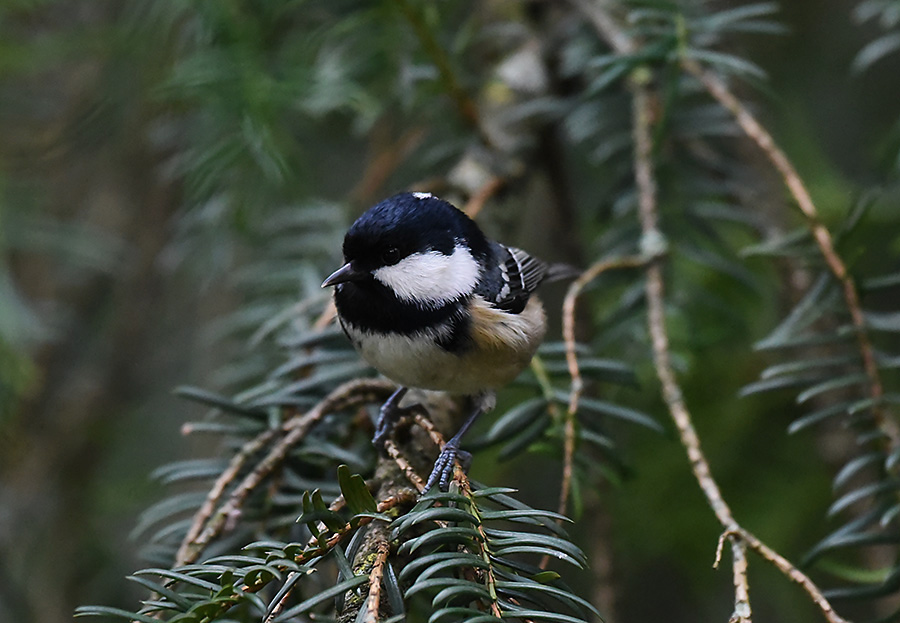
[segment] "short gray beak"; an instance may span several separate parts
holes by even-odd
[[[361,279],[369,273],[356,270],[352,265],[352,263],[348,262],[329,276],[322,284],[322,288],[333,286],[342,283]]]

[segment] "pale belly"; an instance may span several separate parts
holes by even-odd
[[[472,321],[473,348],[461,354],[449,353],[425,335],[408,336],[395,334],[377,336],[356,330],[348,325],[345,329],[363,359],[385,376],[402,386],[471,395],[498,388],[510,382],[528,365],[544,334],[544,315],[539,302],[533,298],[522,314],[513,315],[491,309],[475,310]]]

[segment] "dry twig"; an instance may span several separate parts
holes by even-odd
[[[746,556],[746,546],[740,539],[729,530],[720,535],[713,567],[717,569],[720,564],[725,541],[729,540],[732,545],[732,569],[734,581],[735,592],[734,603],[735,601],[734,611],[728,623],[751,623],[751,611],[749,597],[749,582],[747,578],[747,572],[748,566]]]
[[[879,428],[887,437],[891,449],[900,447],[900,427],[894,419],[885,413],[882,399],[884,391],[873,347],[870,340],[863,310],[854,280],[836,249],[830,232],[823,223],[810,194],[794,166],[766,129],[731,91],[720,77],[702,67],[694,60],[685,58],[681,63],[685,70],[696,78],[719,104],[731,113],[746,136],[757,145],[781,176],[785,184],[804,216],[814,239],[830,271],[840,283],[845,302],[854,327],[872,402],[872,412]]]
[[[207,522],[230,484],[234,481],[249,459],[263,448],[275,437],[276,429],[270,429],[261,433],[256,437],[243,445],[239,451],[231,460],[226,470],[216,479],[203,504],[194,517],[191,525],[178,550],[175,561],[175,566],[181,566],[191,561],[192,549]]]
[[[296,557],[295,562],[302,563],[314,557],[320,556],[335,547],[342,539],[353,531],[354,525],[348,522],[344,527],[337,531],[326,541],[324,545],[320,545],[318,538],[314,536],[310,538],[304,551]],[[405,495],[401,492],[400,494],[387,498],[378,503],[377,512],[384,513],[401,504],[415,502],[415,495]],[[271,623],[284,608],[291,593],[290,589],[283,594],[262,623]],[[345,503],[343,496],[339,496],[329,507],[329,510],[336,511],[343,507]],[[374,517],[361,517],[355,525],[356,529],[374,521]],[[285,581],[291,582],[298,572],[291,572]],[[324,523],[319,522],[320,530],[326,530]]]
[[[576,418],[580,399],[584,389],[584,385],[577,359],[575,328],[575,309],[578,297],[586,286],[606,271],[617,269],[640,267],[648,261],[640,255],[599,261],[588,268],[574,281],[570,284],[564,299],[562,311],[563,317],[563,335],[567,365],[571,381],[568,407],[565,415],[563,471],[558,508],[560,514],[565,514],[571,489],[575,446]]]
[[[692,470],[712,510],[723,527],[732,546],[735,593],[735,610],[732,620],[749,623],[751,615],[746,567],[745,548],[750,548],[803,588],[830,623],[844,623],[818,588],[805,574],[738,524],[712,476],[672,367],[664,311],[664,283],[660,261],[654,261],[647,266],[646,296],[648,308],[648,323],[657,375],[661,384],[663,397],[689,458]],[[761,146],[781,173],[811,224],[814,235],[832,271],[843,284],[846,298],[860,336],[860,344],[874,397],[881,390],[876,371],[871,375],[874,359],[866,355],[869,349],[854,284],[833,248],[828,231],[822,225],[806,190],[793,168],[771,138],[728,90],[715,88],[723,85],[716,80],[700,80],[714,97],[734,113],[745,132]],[[657,190],[653,169],[650,95],[646,82],[637,70],[631,83],[633,114],[634,163],[641,225],[644,245],[659,246]],[[604,0],[570,0],[619,55],[632,55],[638,46],[609,12]],[[891,440],[898,438],[892,431]]]
[[[761,541],[753,534],[738,525],[735,533],[748,547],[773,565],[792,581],[800,586],[820,609],[827,620],[831,623],[849,623],[836,613],[830,603],[810,578],[777,552]]]
[[[389,457],[393,460],[401,470],[412,485],[416,488],[419,493],[424,493],[425,489],[425,482],[399,450],[393,440],[389,439],[385,441],[385,451]]]
[[[365,606],[366,610],[362,623],[377,623],[380,606],[382,580],[384,569],[390,549],[389,544],[387,540],[382,540],[378,543],[376,556],[373,565],[369,578],[369,590]]]
[[[287,420],[279,431],[282,435],[269,451],[232,491],[225,503],[213,514],[206,508],[211,504],[205,504],[197,514],[203,521],[194,520],[190,539],[186,538],[179,549],[177,564],[182,565],[195,561],[209,543],[223,532],[229,519],[239,515],[245,500],[268,476],[282,464],[291,449],[304,438],[311,428],[329,413],[355,405],[370,402],[377,396],[386,396],[394,386],[386,381],[371,379],[357,379],[341,385],[308,411]],[[235,459],[219,479],[207,499],[214,507],[225,489],[237,476],[245,460]],[[200,531],[194,525],[203,525]],[[251,443],[247,447],[256,447]]]
[[[438,431],[433,422],[421,413],[417,412],[413,416],[414,422],[428,434],[432,442],[439,448],[443,448],[445,441],[443,435]]]
[[[775,566],[792,580],[800,584],[830,623],[845,623],[844,619],[837,614],[815,584],[797,568],[738,524],[712,475],[672,366],[664,310],[664,284],[661,265],[656,261],[647,267],[646,297],[648,308],[648,323],[657,374],[660,381],[664,400],[675,423],[682,444],[686,449],[694,475],[716,517],[728,533],[735,562],[733,568],[736,610],[731,620],[749,622],[751,615],[744,548],[749,547]],[[635,177],[638,190],[640,219],[644,238],[659,238],[658,229],[657,191],[652,164],[652,144],[650,99],[646,85],[640,81],[632,81],[633,129],[635,148]]]

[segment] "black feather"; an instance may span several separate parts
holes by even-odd
[[[495,265],[483,278],[479,286],[478,293],[499,309],[512,313],[520,313],[525,307],[531,295],[540,284],[547,272],[547,264],[520,249],[503,245],[499,243],[493,243],[492,247],[496,258]]]

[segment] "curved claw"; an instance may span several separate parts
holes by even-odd
[[[471,453],[459,449],[458,442],[451,441],[446,444],[435,462],[434,466],[425,486],[425,491],[429,490],[438,482],[441,491],[447,491],[454,472],[454,463],[458,458],[464,471],[467,471],[472,459]]]
[[[383,451],[385,447],[385,443],[393,429],[393,425],[395,421],[393,417],[388,418],[382,417],[377,421],[375,432],[372,439],[372,443],[378,451]]]
[[[425,486],[425,491],[429,490],[435,483],[439,482],[442,491],[446,491],[453,474],[454,461],[458,456],[466,472],[471,462],[472,455],[459,449],[460,440],[471,426],[484,411],[493,407],[495,396],[492,391],[476,397],[476,407],[454,436],[444,445]]]
[[[384,451],[385,443],[393,429],[394,425],[408,409],[399,407],[399,404],[408,390],[404,387],[400,387],[394,392],[382,406],[379,412],[379,417],[375,429],[375,433],[372,440],[373,445],[380,451]]]
[[[385,445],[391,429],[385,428],[383,429],[377,429],[372,439],[372,444],[377,450],[383,454],[385,450]]]
[[[438,482],[441,490],[445,492],[448,488],[450,479],[452,477],[454,462],[458,449],[455,445],[447,443],[436,460],[425,486],[426,491],[430,490]]]

